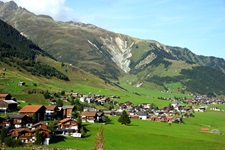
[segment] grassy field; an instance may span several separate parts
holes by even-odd
[[[144,150],[153,149],[196,149],[213,150],[217,149],[220,150],[224,149],[225,145],[225,136],[221,135],[225,132],[225,120],[224,122],[225,113],[221,112],[206,112],[204,113],[195,113],[196,117],[192,118],[185,119],[185,124],[175,124],[175,123],[170,126],[166,123],[162,123],[158,122],[132,119],[130,126],[125,126],[118,123],[118,117],[111,117],[112,122],[107,125],[103,125],[104,131],[105,142],[104,146],[106,150],[122,150],[126,149],[133,150],[140,149]],[[78,138],[61,137],[57,137],[53,139],[48,147],[70,148],[87,150],[94,149],[95,145],[95,137],[98,129],[100,128],[101,124],[85,124],[85,127],[89,130],[85,138],[78,139]],[[216,129],[220,130],[221,134],[220,135],[209,133],[204,133],[199,130],[203,127],[209,127],[209,129]]]

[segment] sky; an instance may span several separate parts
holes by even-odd
[[[104,29],[115,32],[125,34],[142,39],[155,40],[166,45],[173,46],[186,47],[196,54],[200,55],[220,57],[225,59],[225,0],[13,0],[19,5],[36,14],[45,14],[51,16],[57,21],[74,21],[93,24]],[[10,0],[1,0],[5,2]]]

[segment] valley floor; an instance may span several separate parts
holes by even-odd
[[[209,150],[220,150],[224,149],[225,145],[225,120],[224,122],[225,112],[216,112],[211,111],[203,113],[195,113],[196,117],[192,118],[184,119],[185,123],[183,124],[178,124],[174,123],[170,126],[166,123],[135,119],[131,119],[131,124],[127,126],[122,125],[117,121],[118,117],[110,117],[111,123],[106,125],[98,124],[84,124],[88,131],[84,138],[54,137],[51,141],[50,145],[42,147],[46,149],[57,148],[68,148],[86,150],[94,149],[95,145],[95,137],[97,132],[101,125],[103,126],[104,130],[104,135],[105,141],[104,148],[107,150],[122,150],[127,149],[132,150],[143,149],[141,150],[157,149],[162,150],[169,149],[181,149],[185,150],[191,149],[202,150],[200,149]],[[221,134],[204,133],[199,130],[203,127],[209,127],[211,131],[213,129],[219,129]]]

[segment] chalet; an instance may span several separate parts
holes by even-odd
[[[0,110],[6,112],[4,113],[11,111],[17,111],[17,102],[13,100],[3,100],[1,101],[0,102]]]
[[[26,115],[9,115],[6,120],[5,123],[6,127],[15,128],[31,128],[33,123],[32,120],[32,118]]]
[[[48,125],[45,123],[39,122],[33,125],[31,131],[33,132],[31,133],[36,133],[37,129],[39,131],[39,135],[40,133],[42,137],[42,145],[49,145],[50,137],[50,133],[52,132],[48,129]]]
[[[45,106],[46,108],[45,114],[46,118],[46,120],[51,120],[59,118],[57,117],[61,118],[62,116],[61,117],[59,111],[60,113],[60,109],[56,106]]]
[[[11,129],[9,132],[8,136],[12,136],[10,137],[16,140],[20,139],[22,143],[34,143],[36,139],[36,136],[35,138],[36,131],[39,131],[39,134],[41,134],[42,140],[42,144],[47,145],[49,145],[50,135],[49,137],[50,133],[50,130],[47,129],[47,125],[42,123],[37,123],[32,126],[32,129],[28,128],[19,128]]]
[[[19,114],[23,115],[27,115],[31,117],[34,117],[35,121],[38,122],[41,120],[45,120],[45,115],[46,107],[42,105],[28,105],[24,106],[20,111],[19,109]]]
[[[90,112],[92,111],[88,112],[81,112],[80,117],[81,115],[82,122],[87,122],[94,123],[96,121],[97,117],[97,112],[94,111]]]
[[[34,143],[35,141],[35,133],[31,132],[32,131],[28,128],[18,128],[10,130],[8,136],[9,136],[13,139],[17,140],[20,139],[22,143]]]
[[[63,116],[69,118],[71,117],[72,113],[75,109],[75,106],[65,106],[61,107],[63,108]]]
[[[97,109],[90,107],[85,107],[84,106],[83,111],[99,111]]]
[[[109,116],[112,115],[112,111],[108,110],[104,110],[106,111],[103,111],[105,115]]]
[[[12,98],[13,97],[9,94],[0,94],[0,101],[5,100],[11,100]]]
[[[78,126],[79,128],[78,124],[79,123],[75,120],[69,118],[65,118],[61,120],[60,120],[55,131],[54,132],[54,133],[60,135],[58,134],[63,135],[70,135],[74,137],[81,137],[81,134],[78,134],[78,129],[79,131]]]

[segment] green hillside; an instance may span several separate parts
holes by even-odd
[[[18,31],[29,39],[33,41],[44,50],[50,54],[59,61],[70,64],[97,76],[101,78],[106,83],[116,84],[124,89],[128,86],[143,88],[150,90],[169,91],[180,94],[188,93],[207,94],[205,95],[218,96],[225,95],[225,91],[223,88],[217,89],[222,86],[216,86],[212,78],[216,77],[211,73],[206,76],[201,76],[201,80],[197,80],[181,73],[181,70],[192,69],[193,67],[193,71],[199,72],[199,68],[194,68],[197,66],[202,66],[201,70],[205,71],[214,72],[215,68],[221,75],[225,70],[225,60],[221,58],[201,56],[195,54],[186,48],[177,47],[165,45],[153,40],[145,40],[139,39],[125,35],[108,31],[90,24],[86,24],[78,22],[56,22],[51,17],[44,15],[36,15],[18,6],[14,1],[0,4],[0,18],[18,30]],[[60,73],[53,69],[50,72],[46,71],[52,69],[45,67],[41,67],[37,64],[33,66],[32,63],[24,61],[17,64],[25,69],[34,74],[40,74],[48,77],[55,76],[64,80],[71,80],[69,76],[68,79],[63,72]],[[216,79],[218,83],[223,83],[224,79],[223,76]],[[206,83],[211,86],[207,90],[201,87]],[[124,78],[131,77],[128,83]],[[37,48],[36,45],[31,45],[31,48]],[[32,67],[23,67],[26,65],[32,66]]]

